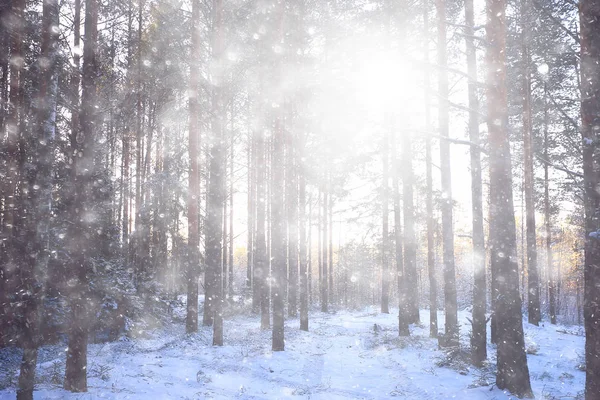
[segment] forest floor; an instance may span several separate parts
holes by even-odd
[[[225,347],[212,347],[212,329],[203,328],[195,335],[185,335],[183,323],[149,332],[147,339],[122,339],[116,342],[90,345],[88,356],[88,393],[73,394],[60,389],[64,370],[64,346],[45,346],[40,352],[35,399],[275,399],[288,398],[311,399],[508,399],[512,397],[494,386],[495,348],[488,347],[490,365],[481,369],[472,368],[468,362],[468,312],[461,312],[462,332],[462,349],[452,352],[440,350],[435,339],[429,338],[429,311],[421,311],[421,326],[411,326],[411,338],[398,338],[396,309],[387,315],[378,313],[375,307],[358,312],[343,311],[330,313],[315,312],[310,315],[310,332],[298,331],[299,319],[287,319],[286,324],[286,352],[271,352],[271,331],[261,331],[257,317],[237,316],[225,321]],[[578,327],[552,326],[546,323],[539,328],[525,324],[528,359],[533,388],[537,399],[579,398],[583,391],[585,375],[582,371],[584,348],[583,330]],[[18,371],[18,350],[5,348],[0,355],[0,399],[14,399]],[[438,318],[443,329],[443,316],[441,311]]]

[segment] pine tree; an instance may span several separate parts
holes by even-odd
[[[596,400],[600,391],[600,242],[599,238],[600,226],[599,222],[600,196],[597,190],[600,178],[597,154],[599,140],[597,127],[600,123],[600,79],[598,67],[600,63],[600,21],[598,17],[600,10],[600,4],[593,0],[581,0],[580,5],[581,49],[581,93],[582,99],[581,106],[583,150],[583,166],[585,190],[585,260],[584,279],[585,283],[584,302],[584,318],[586,337],[585,349],[586,359],[586,375],[585,396],[586,400]]]
[[[490,180],[490,236],[491,266],[495,283],[492,295],[495,297],[495,309],[497,336],[497,367],[496,384],[501,389],[505,389],[519,397],[531,397],[532,393],[525,350],[520,296],[518,267],[516,263],[516,230],[514,216],[510,151],[507,125],[506,64],[505,55],[506,33],[505,18],[506,4],[504,0],[487,0],[487,13],[488,17],[487,38],[489,45],[487,52],[487,84]]]

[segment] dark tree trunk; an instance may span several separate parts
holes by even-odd
[[[418,324],[420,320],[419,314],[418,297],[417,262],[417,243],[415,225],[415,216],[413,192],[414,177],[412,163],[412,142],[410,132],[403,132],[402,137],[402,162],[403,200],[404,232],[404,265],[407,284],[406,286],[408,301],[409,322]]]
[[[446,11],[446,2],[442,0],[436,0],[438,27],[438,53],[439,75],[438,88],[440,99],[439,113],[440,145],[440,163],[443,198],[441,209],[442,215],[443,254],[444,272],[445,322],[445,344],[449,346],[458,346],[459,335],[456,282],[454,254],[453,206],[449,141],[445,139],[449,138],[449,94],[447,64]]]
[[[487,357],[486,336],[486,290],[485,245],[483,222],[482,191],[481,161],[479,147],[480,142],[479,127],[479,118],[478,114],[479,106],[476,83],[477,79],[476,47],[474,41],[474,7],[473,0],[465,0],[465,18],[466,24],[465,33],[467,53],[467,64],[469,80],[468,84],[469,108],[469,140],[474,144],[470,148],[472,215],[473,270],[474,279],[471,348],[471,355],[473,364],[480,367]]]
[[[309,327],[308,310],[309,304],[309,264],[307,258],[306,217],[306,187],[304,162],[301,156],[304,152],[304,139],[299,144],[296,160],[299,179],[299,255],[300,277],[300,330],[308,331]],[[309,221],[308,229],[310,233],[311,226]],[[308,239],[308,246],[312,245]]]
[[[230,167],[229,178],[229,248],[227,288],[227,295],[229,299],[233,299],[234,289],[234,273],[233,269],[234,259],[234,203],[234,151],[235,141],[234,118],[233,114],[234,110],[234,98],[231,99],[232,104],[231,111],[231,127],[229,167]]]
[[[500,389],[504,389],[519,397],[531,397],[532,393],[524,344],[523,326],[519,288],[519,277],[516,253],[516,230],[514,216],[510,151],[508,133],[508,112],[506,88],[506,36],[505,13],[506,5],[504,0],[487,0],[487,40],[489,44],[487,54],[488,71],[487,82],[490,182],[490,235],[491,265],[495,282],[493,296],[497,297],[495,302],[496,326],[498,338],[497,347],[497,369],[496,384]]]
[[[329,171],[328,178],[328,187],[330,192],[328,208],[329,216],[328,239],[328,258],[329,262],[328,287],[328,301],[331,305],[335,303],[334,296],[334,285],[333,262],[333,193],[331,181],[331,174]]]
[[[402,247],[402,235],[400,199],[399,180],[398,173],[399,167],[397,159],[397,155],[395,129],[392,129],[390,140],[391,144],[390,148],[392,157],[392,173],[393,195],[394,218],[395,232],[395,247],[396,269],[399,303],[399,312],[398,317],[399,321],[398,330],[400,336],[410,336],[409,326],[411,318],[411,308],[409,291],[408,287],[409,283],[404,263],[404,257]]]
[[[198,221],[199,221],[198,202],[200,194],[200,174],[199,170],[200,148],[200,129],[198,117],[200,111],[199,100],[199,68],[201,40],[199,36],[200,16],[200,7],[199,0],[193,0],[192,4],[191,53],[190,80],[189,113],[189,155],[190,159],[189,180],[189,189],[187,202],[188,212],[188,240],[187,277],[187,299],[186,322],[186,333],[198,332],[198,283],[200,256],[199,249],[200,239]],[[203,326],[212,325],[212,305],[213,287],[206,285],[203,319]],[[210,281],[210,277],[206,276],[205,282]],[[205,274],[209,274],[208,267]]]
[[[268,280],[269,274],[269,263],[268,258],[265,227],[266,225],[266,182],[265,141],[264,134],[261,131],[255,132],[256,138],[256,153],[257,167],[256,171],[257,195],[256,239],[255,256],[253,274],[253,281],[255,293],[259,303],[261,316],[261,329],[265,330],[270,328],[270,300]]]
[[[206,264],[207,278],[205,282],[206,287],[212,286],[213,300],[213,346],[223,346],[223,303],[224,299],[223,280],[223,271],[221,267],[221,250],[225,244],[222,226],[223,216],[223,209],[226,199],[226,150],[224,132],[224,118],[223,91],[222,87],[215,85],[212,89],[212,126],[209,161],[209,184],[207,198],[206,236]],[[212,60],[217,66],[224,54],[223,32],[223,7],[222,0],[213,0]],[[223,76],[223,71],[216,71],[214,79],[218,82],[222,82]],[[210,275],[210,281],[208,271],[212,271]]]
[[[544,221],[546,237],[545,240],[547,261],[548,297],[550,320],[551,324],[557,324],[557,287],[556,282],[557,278],[555,271],[552,248],[551,214],[550,209],[549,182],[549,168],[548,163],[544,163]],[[547,92],[546,83],[544,83],[544,159],[549,160],[548,148],[549,146],[548,139],[549,117],[548,113]]]
[[[321,312],[328,312],[328,252],[327,247],[328,215],[328,197],[327,188],[325,188],[323,192],[322,219],[321,252],[322,260],[321,293]]]
[[[75,220],[72,225],[70,239],[72,253],[71,275],[76,279],[69,295],[71,310],[71,318],[68,341],[64,388],[73,392],[87,392],[87,351],[88,329],[90,322],[88,313],[89,293],[88,271],[93,244],[85,237],[90,228],[86,216],[97,211],[92,193],[94,182],[95,141],[97,128],[96,81],[98,74],[96,61],[98,8],[97,0],[85,0],[85,38],[84,42],[81,117],[81,140],[76,141],[77,145],[72,154],[80,154],[73,158],[75,187],[73,193],[73,207]]]
[[[247,232],[247,266],[245,283],[247,288],[252,288],[254,284],[252,278],[252,274],[254,262],[255,244],[255,226],[256,208],[255,203],[256,193],[255,172],[256,174],[254,156],[255,158],[255,143],[253,130],[250,130],[248,134],[247,168],[248,170],[248,197],[247,202],[248,206],[247,211],[247,223],[248,227]],[[256,314],[258,311],[258,302],[254,295],[252,297],[252,309]]]
[[[297,135],[292,133],[288,133],[288,152],[287,163],[288,179],[286,183],[287,197],[286,205],[288,212],[287,219],[288,217],[288,258],[289,272],[288,295],[288,312],[290,317],[296,317],[298,307],[297,303],[298,287],[298,209],[298,162]]]
[[[47,0],[43,5],[41,55],[38,63],[40,76],[37,103],[37,122],[35,140],[30,141],[28,150],[33,153],[34,167],[33,180],[29,181],[24,204],[27,205],[29,217],[23,224],[26,228],[24,245],[28,247],[28,253],[37,255],[29,258],[25,263],[27,267],[25,283],[23,289],[28,295],[24,310],[25,320],[22,344],[23,354],[19,379],[18,399],[32,399],[37,358],[37,348],[40,343],[41,335],[39,331],[41,320],[40,305],[43,301],[44,289],[44,278],[50,253],[49,244],[49,226],[51,213],[52,193],[53,148],[56,118],[57,90],[58,32],[53,28],[59,25],[59,6],[57,0]]]
[[[424,104],[425,108],[425,128],[427,132],[425,147],[426,167],[426,180],[427,192],[426,196],[427,230],[427,263],[430,292],[430,337],[435,338],[438,336],[437,299],[437,282],[435,272],[435,254],[434,231],[433,200],[432,155],[432,149],[431,147],[432,137],[430,97],[430,68],[425,67],[424,72],[425,100]],[[424,59],[425,65],[429,65],[429,2],[425,0],[423,12],[424,26]]]
[[[381,300],[381,312],[389,314],[390,275],[388,258],[389,244],[389,216],[388,205],[389,191],[388,187],[389,181],[389,156],[390,146],[388,133],[384,133],[381,147],[382,161],[382,184],[381,188],[382,210],[382,244],[381,261],[382,265],[381,274],[381,285],[382,289]],[[386,129],[395,128],[387,125]],[[401,268],[404,272],[404,267]]]
[[[522,36],[521,40],[522,48],[523,76],[522,86],[523,108],[523,132],[524,172],[524,183],[526,214],[527,272],[528,278],[528,322],[537,326],[541,320],[539,282],[538,278],[536,232],[534,188],[533,141],[531,99],[531,80],[529,46],[529,0],[522,0],[521,10],[522,26]]]

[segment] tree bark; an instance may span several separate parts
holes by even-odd
[[[205,282],[206,287],[212,286],[213,310],[213,346],[223,346],[223,303],[224,299],[223,280],[223,271],[221,267],[221,250],[225,244],[222,226],[223,216],[223,209],[226,199],[226,150],[224,132],[224,118],[223,91],[222,87],[224,75],[223,69],[214,71],[213,80],[219,84],[212,86],[212,126],[209,161],[209,185],[207,199],[206,238],[206,264],[207,278]],[[224,51],[223,34],[223,0],[213,0],[212,62],[216,65],[221,65]]]
[[[302,157],[296,157],[299,180],[299,255],[300,277],[300,330],[309,331],[308,309],[309,303],[309,270],[308,272],[309,264],[307,258],[306,217],[306,186],[304,162]],[[304,139],[300,141],[297,155],[299,156],[305,153]],[[308,239],[308,246],[312,245]],[[308,229],[311,229],[309,221]]]
[[[436,0],[438,27],[438,58],[439,72],[438,89],[440,97],[439,115],[440,143],[440,164],[443,201],[441,207],[442,219],[443,252],[444,274],[445,318],[445,334],[444,341],[447,346],[458,346],[459,335],[456,282],[454,254],[453,206],[449,141],[445,139],[449,138],[449,94],[447,64],[446,11],[446,2],[442,0]]]
[[[193,333],[198,331],[198,283],[200,255],[199,251],[200,237],[198,224],[199,220],[198,201],[200,194],[200,128],[198,118],[200,110],[199,101],[199,63],[201,54],[200,21],[200,7],[199,0],[192,0],[191,53],[189,110],[189,150],[190,165],[188,181],[188,197],[187,201],[188,215],[188,246],[187,273],[187,298],[186,321],[186,333]],[[212,317],[213,299],[212,286],[206,285],[203,318],[203,326],[212,325]],[[205,282],[210,281],[212,277],[206,276]],[[208,267],[205,274],[209,274]]]
[[[426,135],[425,149],[426,179],[427,192],[426,196],[427,230],[427,263],[430,292],[430,337],[437,338],[438,334],[437,301],[437,282],[435,272],[435,253],[434,232],[433,201],[432,154],[431,141],[432,143],[432,133]],[[427,66],[429,63],[429,1],[425,0],[423,9],[424,31],[424,63],[426,67],[424,69],[424,88],[425,128],[427,132],[432,132],[431,122],[430,91],[430,70]]]
[[[477,146],[470,146],[472,217],[473,269],[474,279],[471,348],[471,355],[472,363],[477,366],[481,366],[487,357],[486,336],[486,292],[485,243],[483,223],[482,188],[481,164],[480,151],[479,116],[477,112],[479,108],[479,102],[477,94],[477,76],[476,49],[474,41],[474,7],[473,0],[465,0],[465,32],[467,55],[467,64],[469,80],[468,89],[469,108],[473,111],[469,112],[469,140]]]
[[[519,288],[519,277],[516,253],[516,229],[514,215],[510,151],[508,133],[508,110],[506,88],[506,49],[505,0],[487,0],[487,40],[489,44],[487,52],[488,73],[487,82],[490,182],[490,234],[491,266],[493,271],[495,304],[496,326],[498,338],[497,347],[497,367],[496,384],[500,389],[504,389],[519,397],[532,397],[532,393],[524,344],[523,326]]]
[[[382,244],[381,261],[382,265],[381,274],[381,285],[382,289],[381,300],[381,312],[389,314],[390,273],[388,260],[389,238],[388,200],[389,196],[388,184],[389,182],[389,133],[384,133],[381,147],[382,163],[382,184],[381,188],[382,214]],[[388,126],[387,128],[393,130],[395,127]],[[404,266],[401,270],[404,271]]]
[[[600,141],[597,128],[600,124],[600,71],[597,67],[600,63],[600,4],[593,0],[581,0],[580,5],[581,52],[581,94],[582,98],[581,111],[582,117],[583,165],[585,192],[585,231],[584,302],[584,320],[586,335],[585,353],[586,357],[586,377],[585,396],[586,400],[596,400],[600,391],[600,239],[599,233],[600,225],[599,215],[600,205],[600,194],[597,190],[600,180],[600,172],[597,152]]]
[[[399,336],[410,336],[409,326],[411,319],[411,311],[409,283],[405,268],[404,261],[401,220],[399,180],[398,173],[399,167],[397,159],[397,153],[395,131],[392,126],[391,136],[390,140],[391,144],[390,148],[392,157],[392,173],[393,195],[394,218],[396,271],[399,301],[399,312],[398,317],[399,323],[398,328]]]
[[[298,290],[298,227],[298,209],[299,205],[298,196],[298,162],[297,135],[288,131],[288,155],[287,159],[288,181],[286,182],[287,196],[288,224],[288,262],[289,268],[288,297],[288,313],[290,317],[296,317],[298,308],[297,302]]]
[[[545,239],[547,259],[548,298],[550,319],[551,324],[557,324],[557,289],[552,247],[551,215],[550,208],[549,183],[549,168],[548,163],[544,163],[544,221],[546,237]],[[544,83],[544,156],[545,160],[549,160],[548,146],[549,146],[548,138],[549,118],[548,112],[547,93],[546,83]]]
[[[521,40],[522,48],[523,76],[522,86],[523,108],[523,134],[524,168],[526,219],[526,229],[528,292],[528,322],[537,326],[541,320],[539,283],[537,261],[536,229],[535,214],[534,181],[532,117],[531,102],[531,79],[529,45],[529,0],[522,0],[521,8],[522,28],[522,36]]]
[[[68,344],[64,388],[73,392],[87,392],[87,348],[89,317],[88,313],[89,291],[88,269],[90,265],[90,256],[94,244],[85,238],[90,228],[87,216],[97,212],[92,193],[94,182],[95,146],[97,126],[96,81],[98,75],[96,57],[98,33],[97,27],[98,17],[98,0],[85,0],[85,34],[83,58],[82,96],[81,111],[81,131],[78,135],[77,145],[72,154],[79,154],[74,159],[74,178],[75,182],[73,206],[75,217],[71,230],[71,273],[75,280],[69,297],[71,305],[71,321],[68,336]]]

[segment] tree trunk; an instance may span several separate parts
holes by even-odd
[[[307,259],[306,218],[306,187],[304,162],[301,156],[304,154],[304,140],[300,141],[296,159],[299,179],[299,255],[300,277],[300,330],[308,331],[309,327],[308,311],[309,301],[309,288],[308,271],[309,265]],[[308,239],[308,246],[312,245]],[[311,229],[309,221],[308,229]]]
[[[417,261],[417,245],[415,225],[415,215],[413,193],[413,189],[414,179],[412,163],[412,142],[410,132],[407,131],[402,134],[402,166],[404,222],[404,265],[406,276],[407,285],[406,285],[408,301],[409,322],[418,324],[420,320],[419,313],[418,298]]]
[[[284,151],[285,147],[284,117],[282,111],[283,107],[279,107],[274,113],[273,132],[273,148],[271,169],[272,173],[271,202],[271,230],[272,272],[273,276],[272,283],[273,320],[272,339],[272,351],[281,351],[285,350],[284,335],[285,304],[284,300],[286,285],[286,262],[287,258],[285,237],[286,233],[285,229],[284,200],[285,183],[284,179],[285,163]],[[277,43],[284,42],[283,23],[285,10],[282,3],[277,3],[276,8],[275,26],[276,34],[275,38]],[[282,78],[282,59],[275,60],[274,82],[281,86]]]
[[[234,159],[235,141],[234,118],[234,98],[231,99],[232,104],[231,109],[231,127],[230,150],[230,155],[229,162],[230,160],[229,187],[229,251],[227,288],[228,288],[227,294],[229,299],[233,299],[234,289],[234,273],[233,269],[234,259],[234,188],[233,184],[234,182]]]
[[[198,32],[200,24],[200,7],[199,0],[192,0],[192,9],[190,85],[189,108],[189,149],[190,165],[188,183],[189,187],[187,203],[188,213],[188,246],[187,273],[186,333],[195,333],[198,329],[198,285],[200,254],[199,249],[200,239],[198,222],[199,220],[198,201],[200,194],[200,174],[199,170],[200,148],[200,129],[198,117],[200,111],[199,100],[199,63],[201,54],[201,39]],[[203,326],[212,325],[212,288],[207,285],[205,292]],[[210,281],[208,275],[204,281]],[[209,274],[208,267],[205,274]]]
[[[223,89],[221,85],[212,85],[212,126],[209,161],[209,185],[207,197],[206,234],[206,270],[211,272],[212,280],[206,279],[205,285],[212,286],[213,294],[213,346],[223,346],[223,303],[224,299],[223,280],[223,271],[220,264],[221,250],[225,245],[222,224],[224,215],[223,210],[226,199],[226,167],[227,163],[224,130],[224,120]],[[213,0],[212,62],[216,65],[221,65],[224,50],[223,35],[223,0]],[[214,72],[213,80],[222,84],[224,76],[224,70],[218,70]]]
[[[288,152],[287,163],[288,179],[286,183],[287,199],[286,204],[288,212],[287,219],[288,217],[288,257],[289,273],[288,296],[288,313],[290,317],[297,317],[298,273],[298,209],[299,205],[298,196],[298,162],[297,135],[288,131]]]
[[[435,258],[434,227],[433,204],[432,151],[431,147],[432,137],[430,97],[430,68],[425,67],[424,71],[425,123],[425,128],[428,133],[426,136],[425,151],[426,155],[426,180],[427,192],[426,196],[427,230],[427,259],[428,275],[430,290],[430,337],[437,338],[438,334],[437,301],[437,282],[435,272]],[[424,62],[426,66],[429,64],[429,9],[428,0],[425,0],[423,12],[424,26]]]
[[[393,196],[395,234],[395,246],[396,268],[399,303],[399,312],[398,316],[399,322],[399,336],[410,336],[409,324],[412,318],[408,276],[406,272],[402,247],[402,236],[400,200],[398,169],[397,153],[395,131],[394,127],[392,127],[390,140],[391,144],[390,148],[392,157],[392,174]]]
[[[254,235],[255,231],[255,209],[256,188],[255,179],[255,163],[254,159],[255,155],[255,142],[252,128],[248,134],[248,141],[247,162],[248,176],[247,223],[248,227],[247,232],[247,266],[245,283],[247,288],[252,288],[254,284],[252,278],[252,274],[254,262],[255,244],[255,239]],[[252,308],[253,312],[258,312],[258,303],[256,298],[252,295]]]
[[[528,322],[537,326],[541,320],[539,284],[537,262],[536,229],[535,214],[534,181],[532,126],[531,93],[531,80],[529,46],[529,0],[522,0],[521,10],[522,26],[522,36],[521,40],[522,48],[523,76],[522,88],[523,100],[523,135],[524,167],[526,219],[527,268],[528,282]]]
[[[390,281],[390,276],[388,259],[389,239],[388,199],[389,195],[388,187],[389,179],[389,133],[384,133],[381,147],[382,161],[382,187],[381,191],[382,207],[382,244],[381,261],[382,265],[381,274],[381,285],[382,289],[381,300],[381,312],[389,315],[389,303]],[[386,126],[387,129],[395,129],[391,126]],[[401,269],[404,271],[404,267]]]
[[[325,188],[323,192],[322,217],[322,236],[321,238],[322,242],[321,246],[322,252],[322,265],[321,288],[321,312],[328,312],[328,248],[327,244],[328,218],[328,197],[327,188]]]
[[[73,207],[75,220],[71,228],[71,275],[76,278],[69,297],[71,308],[71,321],[69,329],[64,388],[73,392],[87,392],[87,351],[88,329],[90,322],[88,312],[89,294],[88,269],[90,265],[90,254],[94,245],[85,238],[90,229],[86,216],[96,211],[93,197],[95,148],[97,126],[96,79],[98,75],[96,57],[98,33],[97,27],[98,15],[98,0],[85,0],[85,39],[84,43],[81,116],[81,140],[76,140],[77,146],[71,154],[80,154],[73,159],[75,187],[73,193]]]
[[[333,263],[333,193],[331,181],[331,174],[329,171],[328,182],[328,187],[330,192],[328,208],[329,216],[328,239],[328,257],[329,263],[328,286],[328,301],[330,304],[334,304],[334,286]]]
[[[438,24],[438,53],[439,75],[438,88],[440,99],[439,113],[440,145],[440,164],[443,202],[441,208],[442,216],[444,279],[445,313],[445,344],[449,346],[458,346],[459,332],[457,309],[457,298],[454,253],[453,206],[449,141],[445,139],[449,138],[449,94],[447,64],[446,11],[446,2],[442,0],[436,0]]]
[[[470,147],[472,214],[473,271],[474,280],[471,347],[471,353],[472,363],[477,366],[481,366],[487,357],[486,338],[486,290],[485,245],[483,222],[482,191],[481,161],[479,147],[480,142],[478,113],[479,105],[476,82],[477,78],[476,49],[474,41],[474,7],[473,0],[465,0],[465,18],[466,24],[465,33],[467,53],[467,64],[469,79],[468,85],[469,109],[473,111],[469,112],[469,139],[474,145]]]
[[[586,377],[585,396],[586,400],[596,400],[600,391],[600,324],[600,224],[599,218],[600,202],[600,194],[597,190],[600,180],[600,173],[597,155],[597,151],[600,138],[596,127],[600,125],[600,71],[597,67],[600,63],[600,5],[597,1],[589,0],[581,0],[580,5],[581,47],[581,95],[582,99],[581,110],[582,117],[583,165],[585,192],[585,231],[584,302],[583,307],[586,338],[585,350],[586,358]]]
[[[506,5],[504,0],[487,0],[488,23],[487,28],[487,40],[489,44],[487,54],[488,70],[487,83],[490,180],[490,233],[491,267],[494,272],[495,289],[493,294],[496,298],[495,307],[497,336],[497,369],[496,384],[500,389],[504,389],[519,397],[532,397],[527,360],[524,345],[523,326],[519,288],[519,277],[516,253],[516,230],[514,216],[510,151],[508,133],[508,111],[506,89],[506,38],[505,11]]]
[[[548,295],[549,299],[549,311],[551,324],[556,324],[557,306],[557,301],[556,278],[552,249],[551,215],[550,210],[549,181],[549,168],[548,163],[544,163],[544,221],[546,237],[545,240],[546,244],[547,262]],[[549,146],[548,139],[549,117],[548,113],[547,92],[546,83],[544,83],[544,156],[545,160],[549,160],[548,147]]]

